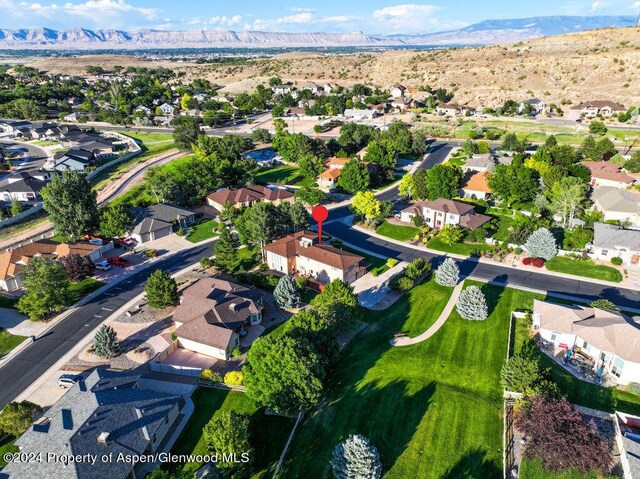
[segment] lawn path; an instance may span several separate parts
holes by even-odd
[[[453,310],[463,286],[464,281],[461,281],[454,289],[446,306],[433,325],[426,330],[426,331],[418,336],[412,338],[405,336],[391,339],[389,343],[393,346],[406,346],[419,343],[431,337],[442,327]]]

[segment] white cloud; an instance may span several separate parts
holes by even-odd
[[[591,10],[589,11],[594,12],[596,11],[602,6],[602,2],[599,0],[595,0],[592,4],[591,6]]]
[[[634,3],[631,7],[631,8],[636,9],[640,9],[640,1],[638,1]]]
[[[416,33],[458,28],[466,25],[465,22],[457,21],[445,22],[440,20],[435,16],[436,12],[440,10],[440,7],[430,4],[399,4],[382,8],[373,12],[372,17],[375,26],[371,30],[375,30],[380,33]]]
[[[229,17],[227,16],[215,16],[210,18],[206,24],[211,25],[229,27],[233,26],[240,25],[242,21],[242,16],[237,14]]]

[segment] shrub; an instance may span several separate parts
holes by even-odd
[[[478,229],[473,229],[468,231],[465,236],[465,239],[470,242],[483,242],[487,236],[487,232],[486,230],[481,228],[476,228]]]
[[[545,260],[542,258],[536,258],[532,260],[533,267],[534,266],[538,268],[542,268],[544,266]]]
[[[158,256],[158,254],[157,250],[153,249],[146,249],[142,251],[142,254],[148,257],[149,258],[153,258]]]
[[[240,348],[238,347],[237,347],[232,350],[231,355],[233,357],[238,357],[242,355],[242,352]]]
[[[430,261],[425,258],[421,257],[413,260],[405,267],[404,272],[405,276],[412,280],[414,282],[422,275],[431,271],[431,265]]]
[[[619,311],[620,309],[611,301],[607,299],[598,299],[593,301],[590,305],[592,307],[602,309],[615,311]]]
[[[483,252],[482,250],[478,248],[471,249],[469,253],[471,257],[478,257],[482,256]]]
[[[401,273],[391,278],[389,282],[389,288],[399,291],[407,291],[411,289],[414,285],[414,281],[409,278]]]
[[[634,382],[632,382],[628,384],[628,387],[630,391],[636,394],[640,394],[640,383]]]
[[[223,383],[223,379],[221,375],[217,372],[215,372],[210,369],[203,369],[200,374],[199,378],[204,381],[219,383]]]
[[[295,280],[297,288],[300,290],[304,290],[307,286],[307,278],[303,276],[298,276]]]
[[[376,269],[375,269],[371,271],[372,276],[377,277],[379,274],[378,270]]]
[[[530,257],[525,257],[522,261],[523,264],[526,265],[530,265],[532,260]]]
[[[199,263],[201,268],[206,269],[210,268],[213,266],[213,262],[211,258],[205,257],[206,258],[202,258]]]
[[[613,257],[611,260],[611,262],[612,264],[617,266],[622,265],[623,261],[621,257]]]
[[[514,253],[517,255],[518,255],[522,254],[523,250],[521,249],[523,248],[517,247],[514,249]]]
[[[397,259],[393,258],[388,258],[386,262],[387,266],[390,268],[391,268],[397,265],[399,261]]]
[[[284,308],[294,308],[298,306],[300,302],[299,290],[293,277],[289,275],[285,275],[279,279],[273,291],[274,298],[279,307]]]
[[[225,374],[224,379],[224,384],[231,386],[242,386],[244,378],[242,371],[232,371]]]
[[[382,475],[382,469],[378,452],[376,448],[370,444],[369,440],[363,436],[359,435],[350,435],[344,442],[337,445],[333,452],[331,463],[334,476],[338,479],[349,479],[353,478],[372,479],[379,479]]]

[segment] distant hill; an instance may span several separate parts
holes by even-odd
[[[461,29],[437,33],[410,35],[401,34],[387,35],[368,35],[361,32],[341,33],[312,32],[302,33],[213,30],[198,30],[164,31],[147,29],[134,32],[110,29],[96,30],[77,28],[66,30],[55,30],[47,28],[21,29],[0,29],[0,49],[31,48],[89,49],[129,48],[133,49],[158,48],[205,48],[209,47],[238,48],[319,47],[358,46],[362,47],[393,46],[484,45],[506,43],[540,37],[610,27],[625,27],[635,25],[636,19],[631,16],[552,16],[521,19],[499,20],[487,20]]]

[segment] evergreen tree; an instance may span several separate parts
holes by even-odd
[[[96,333],[93,344],[93,353],[99,357],[108,358],[112,358],[118,355],[121,351],[121,346],[114,329],[110,326],[106,325],[102,325]]]
[[[55,227],[57,234],[76,240],[89,231],[96,225],[98,217],[96,194],[84,175],[76,171],[64,171],[62,175],[55,175],[52,181],[42,189],[43,205]]]
[[[11,216],[13,217],[18,215],[25,211],[26,211],[27,207],[20,202],[14,199],[11,203]]]
[[[351,194],[366,190],[369,186],[370,180],[369,174],[366,165],[358,160],[352,159],[344,166],[338,179],[337,183],[340,188]]]
[[[443,262],[437,269],[435,272],[435,279],[438,284],[442,286],[448,286],[452,287],[456,285],[459,281],[459,276],[460,272],[457,263],[451,258],[446,258]]]
[[[555,257],[558,251],[555,239],[550,231],[546,228],[540,228],[532,233],[527,240],[524,246],[529,256],[533,258],[542,258],[548,261]]]
[[[350,435],[344,442],[337,445],[333,452],[331,463],[334,475],[336,479],[379,479],[382,475],[382,469],[378,452],[376,448],[370,444],[369,440],[363,436],[359,435]]]
[[[239,242],[227,228],[223,227],[219,239],[214,245],[214,258],[213,263],[219,270],[225,273],[230,274],[234,272],[238,266],[238,254]]]
[[[313,299],[312,304],[322,319],[323,319],[338,332],[343,332],[351,327],[353,323],[362,319],[363,311],[357,296],[354,292],[353,286],[344,282],[339,279],[335,279],[327,284],[321,294],[320,294]]]
[[[300,302],[300,296],[294,278],[288,274],[280,278],[273,292],[273,295],[276,302],[281,308],[294,308],[298,306]]]
[[[197,140],[200,133],[200,128],[197,118],[190,116],[177,116],[172,121],[172,125],[174,128],[173,136],[176,147],[181,150],[186,151],[192,150],[194,144]]]
[[[425,169],[421,169],[416,172],[413,176],[413,196],[415,199],[424,200],[428,198],[428,180],[429,176],[428,174],[429,170]]]
[[[462,318],[470,320],[485,320],[488,316],[488,308],[484,294],[478,286],[470,286],[461,292],[456,303],[456,309]]]
[[[145,286],[145,291],[148,303],[152,308],[164,308],[178,303],[179,299],[176,281],[167,273],[162,270],[158,269],[151,274],[147,280]]]

